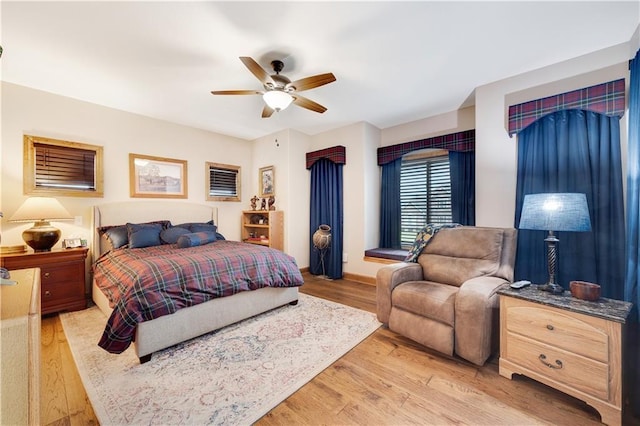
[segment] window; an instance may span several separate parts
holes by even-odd
[[[241,201],[240,186],[240,166],[229,165],[207,162],[206,165],[205,176],[206,180],[205,187],[207,191],[206,196],[206,201]]]
[[[400,195],[401,201],[401,244],[403,248],[410,248],[414,241],[417,233],[428,223],[444,224],[452,222],[451,197],[451,191],[448,155],[442,155],[442,151],[438,151],[436,156],[432,153],[427,153],[415,155],[410,155],[403,159],[401,167]]]
[[[99,146],[33,136],[24,135],[24,155],[25,159],[24,176],[24,194],[29,195],[47,195],[93,197],[103,197],[103,148]]]

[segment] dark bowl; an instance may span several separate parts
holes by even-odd
[[[600,286],[596,284],[588,282],[580,281],[570,281],[570,291],[572,296],[579,299],[591,301],[597,301],[600,297]]]

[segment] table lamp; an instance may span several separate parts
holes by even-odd
[[[555,282],[557,256],[556,247],[559,241],[554,234],[554,231],[565,231],[582,232],[591,230],[589,211],[585,194],[579,193],[541,193],[525,195],[518,229],[539,230],[548,231],[548,237],[544,240],[547,244],[547,256],[549,279],[547,283],[538,288],[555,294],[562,294],[564,291],[563,287]]]
[[[51,251],[52,248],[60,238],[61,234],[60,230],[52,226],[48,221],[55,220],[70,220],[74,218],[71,215],[61,204],[57,199],[48,197],[31,197],[26,200],[13,215],[9,220],[11,222],[35,222],[33,226],[22,233],[22,237],[26,244],[30,246],[36,252],[42,252]]]

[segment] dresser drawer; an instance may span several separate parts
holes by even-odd
[[[64,270],[56,270],[51,271],[48,279],[43,271],[42,273],[41,296],[42,303],[44,307],[48,307],[52,305],[56,305],[67,300],[74,300],[80,298],[84,298],[84,281],[79,280],[76,274],[71,274]]]
[[[529,303],[509,298],[506,304],[507,309],[506,313],[507,317],[506,322],[508,331],[519,334],[552,346],[606,363],[609,361],[609,338],[606,332],[606,322],[602,321],[602,328],[597,327],[597,320],[589,318],[589,322],[583,321],[578,314],[568,314],[556,309],[539,306],[533,306]]]
[[[604,400],[609,400],[609,366],[605,363],[597,361],[521,336],[508,333],[506,345],[506,358],[513,362],[538,374],[546,376],[550,379]]]
[[[41,267],[41,277],[42,285],[45,286],[49,284],[55,284],[68,282],[72,281],[77,282],[84,279],[84,265],[70,264],[71,265],[45,266]]]

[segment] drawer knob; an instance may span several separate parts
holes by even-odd
[[[546,328],[549,330],[554,330],[554,326],[550,324],[549,324],[545,326],[547,327]]]
[[[546,366],[550,368],[557,369],[561,369],[563,368],[563,364],[561,360],[555,360],[555,365],[552,364],[546,361],[546,355],[540,353],[539,358],[540,362],[541,362]]]
[[[51,295],[50,291],[46,290],[44,294],[45,297],[50,297]]]
[[[43,275],[44,278],[48,278],[50,277],[50,273],[49,272],[45,272]]]

